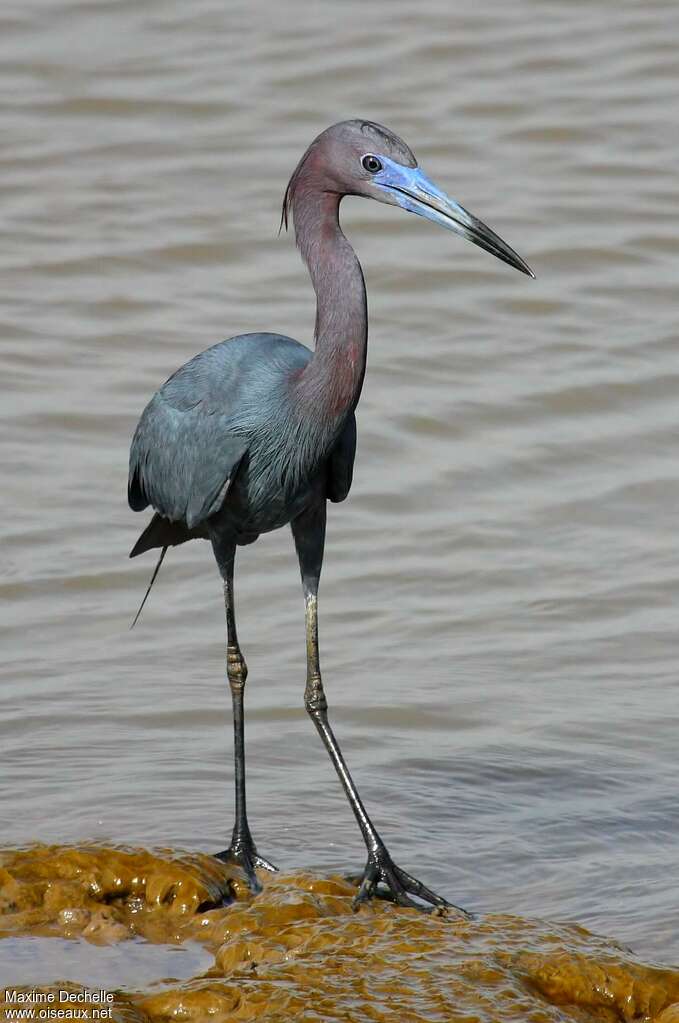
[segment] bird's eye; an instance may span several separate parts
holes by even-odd
[[[382,168],[382,164],[376,156],[369,154],[363,157],[361,162],[364,169],[373,174],[379,172]]]

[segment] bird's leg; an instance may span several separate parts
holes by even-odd
[[[247,819],[246,806],[244,733],[244,690],[247,677],[247,666],[238,642],[235,618],[233,585],[235,550],[234,546],[228,551],[226,558],[218,557],[218,561],[223,574],[225,606],[227,627],[227,675],[231,691],[233,708],[235,775],[235,821],[230,847],[217,855],[219,859],[238,863],[246,874],[251,892],[261,891],[261,885],[256,876],[256,867],[273,871],[278,869],[259,855],[251,835]]]
[[[357,790],[328,720],[328,708],[321,676],[318,637],[318,589],[323,553],[325,529],[325,500],[321,507],[314,507],[293,522],[292,527],[300,563],[305,600],[306,620],[307,676],[305,692],[305,707],[316,727],[339,777],[359,826],[368,851],[368,859],[354,903],[354,909],[378,893],[378,885],[383,884],[387,888],[386,897],[403,906],[440,912],[452,910],[466,917],[465,912],[452,905],[395,864],[368,814]],[[416,902],[411,896],[414,896],[422,902]]]
[[[355,908],[376,894],[378,884],[383,883],[387,889],[387,897],[401,905],[421,909],[433,907],[443,911],[453,907],[442,897],[433,892],[395,864],[368,814],[357,790],[328,720],[327,704],[320,672],[317,629],[317,592],[305,592],[307,647],[307,679],[305,691],[305,707],[313,721],[330,756],[360,828],[368,851],[368,860],[354,904]],[[415,902],[411,896],[417,896],[427,907]]]

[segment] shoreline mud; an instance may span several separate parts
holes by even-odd
[[[679,970],[639,961],[628,949],[575,925],[491,914],[472,920],[430,916],[378,900],[356,913],[351,909],[355,886],[341,876],[322,877],[303,872],[263,877],[264,892],[252,899],[237,871],[205,854],[86,845],[74,846],[39,846],[0,850],[0,1019],[14,1019],[20,1002],[45,1010],[46,1002],[77,1007],[77,1018],[103,1019],[88,976],[46,976],[38,983],[22,984],[19,964],[3,956],[3,948],[33,938],[80,942],[83,962],[92,960],[92,948],[125,948],[130,962],[144,947],[155,946],[168,975],[149,975],[145,982],[126,985],[124,965],[115,967],[108,1018],[121,1021],[283,1020],[408,1021],[528,1021],[653,1020],[657,1023],[679,1023]],[[207,968],[182,981],[172,974],[173,952],[192,943],[204,951]],[[70,957],[77,974],[78,952]]]

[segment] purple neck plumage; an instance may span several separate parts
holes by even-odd
[[[292,184],[290,201],[298,246],[309,271],[317,298],[314,356],[295,383],[300,401],[321,407],[326,417],[344,421],[347,414],[354,409],[360,396],[365,371],[367,347],[367,313],[365,283],[360,265],[354,251],[341,230],[338,218],[341,195],[323,189],[323,182],[316,179],[312,167],[302,165]]]

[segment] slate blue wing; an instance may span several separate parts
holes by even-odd
[[[175,373],[156,394],[146,408],[136,429],[131,448],[127,500],[134,511],[142,510],[150,504],[162,517],[172,522],[183,522],[190,530],[220,509],[237,468],[247,451],[247,439],[233,431],[230,413],[239,373],[238,349],[223,343],[202,353]]]
[[[139,511],[150,505],[167,520],[184,522],[190,529],[216,512],[223,502],[230,482],[247,450],[247,441],[231,434],[225,417],[204,409],[201,403],[191,410],[180,411],[166,403],[158,394],[146,409],[135,434],[131,448],[128,498],[131,509]]]

